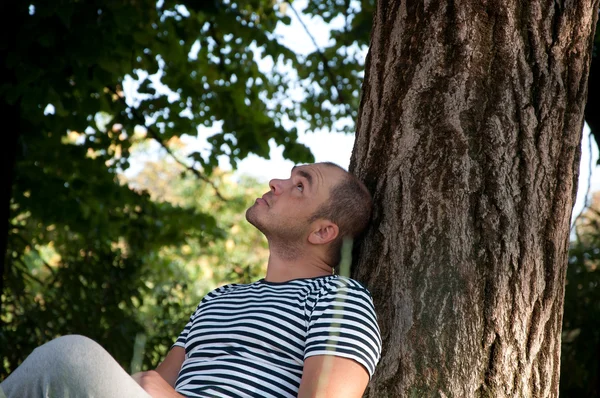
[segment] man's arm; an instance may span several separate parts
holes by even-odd
[[[307,358],[304,362],[303,374],[298,395],[298,398],[361,398],[369,381],[369,376],[366,369],[356,361],[342,357],[330,355],[318,355]]]
[[[169,352],[163,361],[157,366],[156,371],[170,386],[175,387],[175,384],[185,358],[185,348],[178,346],[174,346]]]
[[[133,379],[148,393],[154,398],[183,397],[174,390],[175,383],[185,357],[185,352],[184,348],[176,346],[171,349],[165,358],[154,371],[139,372],[132,375]]]

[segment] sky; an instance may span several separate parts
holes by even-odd
[[[303,125],[296,125],[299,132],[299,141],[310,148],[317,162],[328,161],[333,162],[347,169],[349,165],[350,158],[354,142],[354,135],[331,131],[322,131],[306,133]],[[587,195],[588,199],[594,191],[600,190],[600,172],[596,164],[598,157],[598,151],[596,143],[592,139],[591,146],[589,130],[586,124],[583,132],[581,160],[577,199],[573,211],[573,219],[583,210]],[[272,178],[287,178],[294,163],[282,157],[283,147],[277,147],[271,140],[270,145],[270,159],[264,159],[255,155],[251,155],[238,163],[237,175],[243,174],[250,175],[267,184],[268,180]],[[276,31],[281,37],[286,46],[298,53],[306,54],[315,50],[315,45],[302,26],[294,13],[288,10],[291,21],[291,25],[280,24]],[[299,14],[319,46],[323,48],[329,40],[329,27],[343,23],[342,19],[335,20],[329,25],[325,23],[318,17],[309,18],[307,15]],[[190,151],[200,150],[208,146],[205,139],[214,131],[200,126],[197,137],[183,136],[182,140],[188,145]],[[141,159],[137,162],[132,162],[132,166],[125,174],[135,174],[144,165]],[[295,10],[300,11],[305,7],[307,0],[297,0],[293,2]],[[227,159],[223,157],[220,161],[220,167],[224,169],[231,169]],[[268,69],[273,66],[265,64],[262,68]]]
[[[599,155],[598,151],[598,147],[594,139],[590,133],[589,127],[585,123],[581,145],[582,153],[579,172],[578,191],[576,202],[573,209],[573,215],[572,220],[584,209],[584,205],[587,205],[586,200],[591,200],[591,195],[596,191],[600,191],[600,166],[597,165]]]

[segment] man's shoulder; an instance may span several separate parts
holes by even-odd
[[[371,300],[372,298],[371,294],[369,290],[365,285],[358,281],[349,277],[338,275],[334,275],[329,277],[326,283],[322,286],[321,293],[338,295],[351,294],[357,295],[362,295]]]
[[[368,290],[368,288],[362,283],[357,280],[353,279],[352,278],[340,275],[335,275],[335,279],[331,280],[335,282],[341,286],[347,286],[353,288],[365,290],[369,291]]]
[[[227,283],[216,288],[211,291],[205,295],[204,299],[211,299],[237,291],[245,289],[253,284],[233,283]]]

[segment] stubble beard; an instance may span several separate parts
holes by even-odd
[[[277,253],[281,257],[288,259],[293,259],[297,257],[301,254],[302,245],[302,241],[305,237],[306,232],[305,229],[306,224],[290,218],[274,220],[271,218],[272,223],[268,223],[269,215],[267,214],[260,217],[254,204],[246,212],[246,217],[247,221],[264,234],[268,241],[270,250]]]

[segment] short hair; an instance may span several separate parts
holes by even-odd
[[[337,267],[341,259],[341,252],[344,239],[355,239],[367,226],[371,218],[372,199],[371,195],[366,187],[357,177],[350,173],[340,166],[331,162],[325,162],[322,164],[332,167],[336,167],[344,172],[344,178],[331,188],[328,200],[320,206],[311,217],[310,222],[320,219],[326,219],[338,225],[339,233],[335,240],[331,243],[330,258],[332,267]]]

